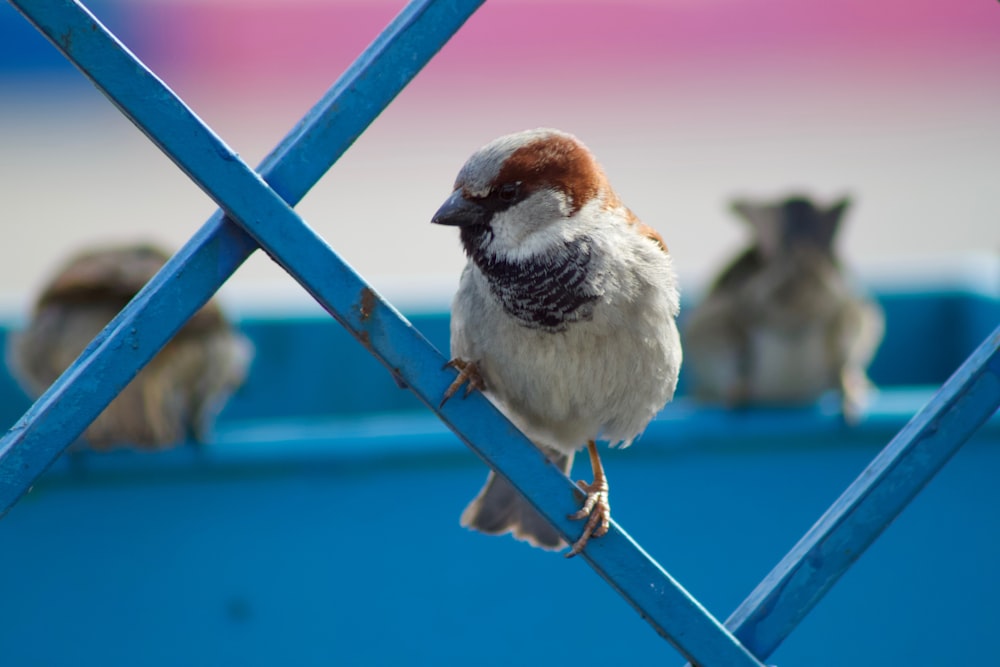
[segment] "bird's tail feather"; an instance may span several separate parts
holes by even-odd
[[[467,506],[461,517],[461,525],[489,534],[498,535],[511,532],[516,539],[523,540],[537,547],[554,550],[561,550],[566,544],[557,532],[507,480],[491,471],[484,486],[474,500]],[[572,468],[573,454],[546,452],[551,461],[558,466],[565,474]]]

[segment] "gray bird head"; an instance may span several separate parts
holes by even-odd
[[[803,196],[791,196],[781,201],[764,203],[738,199],[732,205],[733,210],[748,222],[753,228],[758,246],[765,257],[774,257],[794,248],[808,247],[833,255],[833,244],[843,216],[852,201],[845,196],[826,208]]]
[[[451,195],[433,216],[432,223],[460,227],[463,245],[470,257],[482,253],[496,257],[515,258],[538,253],[555,244],[562,243],[571,232],[563,227],[590,201],[594,199],[605,189],[607,180],[590,151],[572,135],[556,130],[542,128],[499,137],[476,151],[460,170]]]

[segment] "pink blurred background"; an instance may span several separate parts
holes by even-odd
[[[827,200],[846,193],[856,198],[839,243],[848,261],[868,280],[928,281],[943,273],[997,271],[1000,227],[1000,2],[836,0],[819,4],[776,0],[548,1],[490,0],[303,201],[298,210],[345,258],[391,297],[444,304],[464,262],[454,232],[427,224],[470,151],[499,134],[544,124],[574,132],[594,150],[626,203],[667,238],[686,286],[695,291],[747,237],[726,206],[732,196],[777,197],[796,190]],[[0,291],[18,301],[36,289],[55,261],[89,240],[155,238],[177,247],[210,215],[214,205],[74,72],[20,69],[16,52],[0,63],[0,176],[6,205]],[[92,9],[228,143],[255,165],[403,5],[400,1],[296,0],[155,0],[133,3],[103,1]],[[246,307],[309,302],[280,270],[260,253],[232,278],[225,293]],[[3,30],[31,31],[7,6]]]

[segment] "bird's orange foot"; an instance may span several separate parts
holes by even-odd
[[[582,535],[572,546],[566,557],[570,558],[580,553],[584,548],[591,537],[601,537],[608,532],[610,525],[609,487],[605,477],[601,475],[596,477],[593,483],[579,481],[578,486],[587,493],[583,508],[567,517],[572,520],[588,519]]]
[[[454,358],[445,364],[444,368],[452,367],[458,371],[458,375],[445,392],[439,407],[442,407],[463,385],[467,384],[464,396],[468,396],[475,388],[483,392],[486,387],[477,365],[475,361],[468,361],[458,358]]]

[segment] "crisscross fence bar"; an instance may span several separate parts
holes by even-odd
[[[120,44],[83,6],[68,0],[10,0],[14,5],[226,212],[212,217],[113,321],[0,442],[0,511],[6,512],[50,464],[259,245],[292,276],[479,455],[525,494],[568,540],[574,538],[579,526],[565,518],[577,506],[576,489],[480,394],[435,410],[453,375],[441,369],[444,359],[404,318],[378,296],[289,206],[300,198],[426,62],[482,3],[478,1],[413,1],[264,162],[259,176],[204,125],[173,93]],[[761,663],[615,524],[610,533],[587,548],[584,558],[693,664],[758,667]]]
[[[1000,406],[1000,330],[999,326],[970,356],[931,399],[891,441],[746,599],[726,622],[727,627],[760,659],[767,659],[846,571]]]

